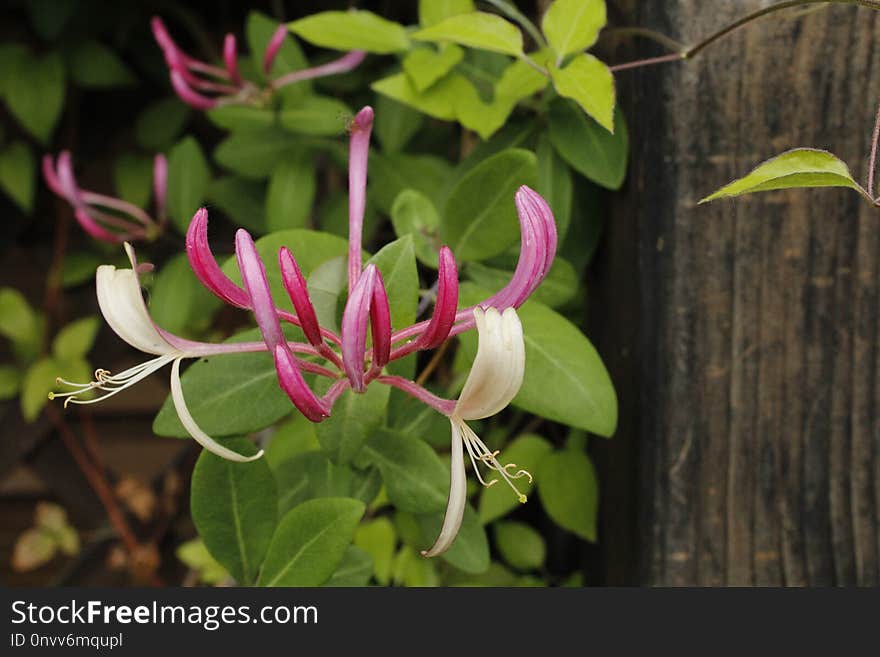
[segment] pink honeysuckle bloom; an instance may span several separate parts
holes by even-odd
[[[258,343],[212,345],[183,341],[158,329],[149,318],[132,270],[126,276],[135,281],[126,297],[103,301],[99,269],[99,302],[110,326],[134,347],[158,357],[115,377],[100,371],[96,382],[80,385],[80,390],[99,388],[113,395],[172,361],[172,396],[185,427],[209,449],[217,445],[200,431],[184,407],[179,377],[179,361],[184,358],[243,351],[267,351],[273,354],[279,385],[299,411],[314,423],[329,417],[336,400],[349,389],[357,395],[373,384],[394,386],[450,418],[453,455],[448,505],[440,535],[424,556],[436,556],[450,547],[460,527],[466,501],[464,451],[468,453],[478,479],[486,487],[499,480],[485,480],[477,467],[482,465],[508,483],[521,503],[526,500],[513,481],[531,475],[512,464],[503,465],[466,422],[498,414],[516,395],[524,378],[525,352],[522,327],[516,311],[547,275],[556,252],[557,236],[553,215],[545,201],[529,187],[520,187],[514,199],[520,223],[522,241],[519,262],[508,285],[475,306],[458,309],[458,275],[453,252],[443,245],[438,255],[438,275],[435,304],[431,318],[394,331],[391,324],[391,310],[382,275],[373,263],[363,267],[361,237],[366,188],[369,140],[373,109],[363,108],[351,124],[349,172],[350,214],[348,293],[339,333],[319,325],[303,274],[291,250],[281,246],[277,255],[282,281],[295,313],[275,306],[263,263],[252,237],[242,229],[235,234],[236,258],[243,282],[239,286],[224,273],[211,251],[207,236],[208,212],[203,208],[194,214],[186,236],[186,250],[193,272],[208,290],[230,305],[253,312],[264,341]],[[478,352],[458,401],[439,397],[412,380],[384,372],[387,364],[415,352],[440,347],[448,338],[475,327],[478,332]],[[329,377],[333,382],[321,398],[308,387],[303,371]],[[302,327],[307,343],[289,342],[282,333],[282,321]],[[298,358],[297,353],[324,358],[326,366]],[[373,346],[366,346],[368,328]],[[137,322],[118,319],[136,316]],[[76,391],[67,398],[76,400]]]
[[[125,247],[131,263],[131,269],[119,269],[110,265],[101,265],[96,272],[96,287],[99,306],[106,322],[128,345],[155,357],[115,375],[101,368],[95,372],[95,380],[87,383],[76,383],[60,379],[59,383],[74,388],[71,392],[50,393],[49,399],[64,398],[66,404],[91,404],[107,399],[134,385],[166,365],[171,364],[171,389],[173,404],[182,424],[193,438],[209,451],[229,460],[244,461],[258,459],[262,452],[252,457],[244,457],[219,444],[200,428],[188,410],[180,382],[180,360],[214,355],[267,351],[267,343],[260,342],[211,344],[186,340],[161,329],[152,321],[142,296],[138,273],[144,266],[139,267],[132,247],[126,242]],[[292,355],[293,351],[315,355],[312,345],[284,341],[281,337],[274,345],[276,349],[284,349]],[[308,371],[319,375],[335,377],[333,372],[313,363],[302,362],[299,366]],[[99,390],[106,393],[93,399],[81,399],[83,392]]]
[[[188,55],[174,41],[160,17],[152,17],[151,27],[154,37],[162,51],[168,67],[171,84],[178,97],[193,108],[204,111],[228,103],[248,103],[259,104],[264,102],[267,92],[305,80],[348,72],[357,67],[364,60],[365,52],[353,51],[330,63],[298,71],[291,72],[268,81],[266,90],[243,78],[239,70],[237,40],[233,34],[226,34],[223,45],[223,66],[217,66]],[[281,24],[272,36],[263,54],[263,68],[266,75],[270,76],[274,62],[287,37],[287,28]]]
[[[55,160],[48,154],[44,156],[42,163],[43,177],[50,189],[73,206],[75,217],[82,228],[91,236],[102,241],[113,243],[140,240],[152,240],[160,235],[166,222],[167,176],[167,162],[164,155],[157,154],[154,159],[153,191],[156,210],[155,218],[136,205],[123,200],[80,188],[74,176],[72,158],[68,151],[62,151]]]

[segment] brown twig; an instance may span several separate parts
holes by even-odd
[[[445,354],[449,347],[451,341],[446,341],[439,347],[423,370],[419,375],[415,382],[420,385],[423,385],[437,367],[442,361]]]
[[[91,461],[85,450],[70,427],[66,423],[62,414],[55,406],[48,404],[46,408],[46,414],[58,432],[62,440],[101,502],[111,523],[131,556],[137,554],[140,549],[140,543],[129,525],[105,476]]]

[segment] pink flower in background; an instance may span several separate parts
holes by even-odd
[[[161,19],[153,16],[151,24],[153,34],[163,53],[168,66],[171,84],[181,100],[198,110],[209,110],[221,104],[249,102],[259,97],[263,90],[250,81],[243,78],[239,71],[237,41],[233,34],[226,34],[223,46],[223,66],[217,66],[190,56],[177,46]],[[367,55],[361,51],[352,51],[338,59],[323,65],[288,73],[267,82],[270,91],[305,80],[348,72],[357,67]],[[267,44],[262,60],[263,72],[270,77],[274,62],[287,37],[287,28],[281,24]]]
[[[252,237],[244,229],[237,231],[234,250],[243,285],[236,284],[222,270],[208,245],[208,213],[204,208],[195,213],[186,235],[186,250],[193,271],[207,289],[227,303],[253,312],[264,341],[258,343],[208,344],[186,341],[166,333],[152,323],[140,294],[133,251],[129,248],[132,270],[98,269],[98,293],[101,310],[111,327],[129,344],[157,357],[116,376],[100,370],[94,382],[79,385],[76,392],[66,393],[68,403],[92,403],[99,400],[80,401],[78,392],[97,388],[112,396],[167,364],[172,363],[172,397],[183,424],[200,444],[226,458],[243,459],[206,435],[187,412],[179,377],[179,361],[204,355],[265,350],[273,355],[279,386],[307,419],[318,423],[330,416],[335,402],[347,389],[360,394],[373,384],[394,386],[450,418],[452,451],[450,491],[443,527],[433,546],[422,554],[433,557],[449,548],[460,529],[466,501],[465,450],[482,485],[491,486],[499,479],[484,480],[479,465],[499,475],[525,503],[513,480],[531,475],[512,464],[502,464],[466,422],[492,416],[506,407],[518,392],[524,376],[525,352],[522,327],[516,310],[546,277],[556,253],[557,235],[553,215],[543,198],[524,185],[516,192],[515,201],[521,228],[520,258],[511,281],[501,290],[473,307],[458,309],[458,276],[454,255],[445,245],[439,250],[436,300],[431,318],[397,330],[392,327],[389,300],[381,273],[372,263],[363,268],[361,239],[366,195],[367,165],[373,110],[365,106],[351,124],[349,164],[349,207],[348,294],[339,333],[320,326],[303,276],[293,253],[283,246],[277,257],[283,285],[295,309],[293,313],[275,306],[264,266]],[[478,333],[478,351],[459,399],[442,399],[412,380],[384,372],[387,364],[417,351],[436,348],[449,338],[476,326]],[[307,372],[333,380],[324,396],[315,395],[303,374]],[[282,321],[301,327],[307,342],[287,341],[282,331]],[[302,359],[301,355],[321,357],[324,365]],[[367,346],[368,331],[373,345]]]
[[[167,175],[167,159],[161,154],[155,155],[153,173],[153,191],[156,214],[155,218],[136,205],[121,199],[82,189],[78,185],[74,174],[71,154],[67,151],[62,151],[55,160],[48,154],[44,156],[42,163],[43,178],[53,192],[71,204],[78,222],[87,233],[98,240],[113,243],[120,243],[141,240],[153,240],[161,233],[166,221]]]

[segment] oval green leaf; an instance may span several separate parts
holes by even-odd
[[[258,582],[258,586],[320,586],[330,578],[342,561],[365,509],[364,504],[358,500],[343,498],[322,498],[307,501],[288,512],[278,525],[268,550]]]
[[[452,16],[412,34],[414,40],[436,42],[450,42],[478,49],[516,56],[522,55],[523,49],[523,41],[521,32],[516,26],[499,16],[484,12],[473,12]]]
[[[516,241],[519,234],[519,226],[514,199],[517,189],[524,184],[534,188],[537,184],[537,166],[535,154],[521,149],[508,149],[492,156],[466,174],[451,191],[443,214],[445,219],[442,229],[443,240],[452,248],[458,261],[482,260],[499,254]]]
[[[539,468],[537,485],[542,504],[550,517],[562,527],[591,542],[595,542],[597,537],[598,483],[594,466],[586,454],[581,451],[572,449],[564,449],[547,454],[542,460]]]
[[[345,51],[360,50],[380,54],[388,54],[408,49],[410,44],[405,28],[399,24],[382,18],[368,11],[354,10],[352,11],[329,11],[315,14],[288,24],[289,29],[303,39],[319,46]]]
[[[243,463],[228,461],[203,449],[193,472],[191,484],[191,510],[194,524],[211,555],[232,574],[240,584],[249,585],[254,583],[276,527],[278,516],[277,491],[272,472],[264,459]],[[249,440],[237,439],[226,444],[237,453],[248,455],[256,454],[256,448]]]
[[[756,192],[796,188],[827,187],[844,187],[854,189],[867,198],[867,194],[853,178],[847,165],[830,152],[816,149],[801,148],[786,152],[761,164],[746,176],[733,182],[701,200],[700,204],[720,198],[737,196]]]

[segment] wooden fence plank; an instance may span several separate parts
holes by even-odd
[[[630,104],[634,160],[627,192],[599,266],[607,270],[639,272],[630,312],[615,312],[600,338],[603,353],[633,350],[636,355],[617,369],[637,417],[621,424],[620,445],[636,444],[640,463],[639,582],[672,585],[880,585],[880,325],[880,214],[851,192],[835,190],[781,192],[699,206],[696,201],[773,155],[798,145],[828,148],[850,163],[857,178],[864,175],[870,132],[880,95],[880,17],[869,10],[835,5],[802,15],[767,19],[722,40],[691,62],[621,73],[620,91]],[[691,42],[770,2],[724,0],[673,0],[630,3],[629,21]],[[619,344],[632,324],[640,328],[635,344]],[[612,537],[620,520],[606,514],[602,528]]]

